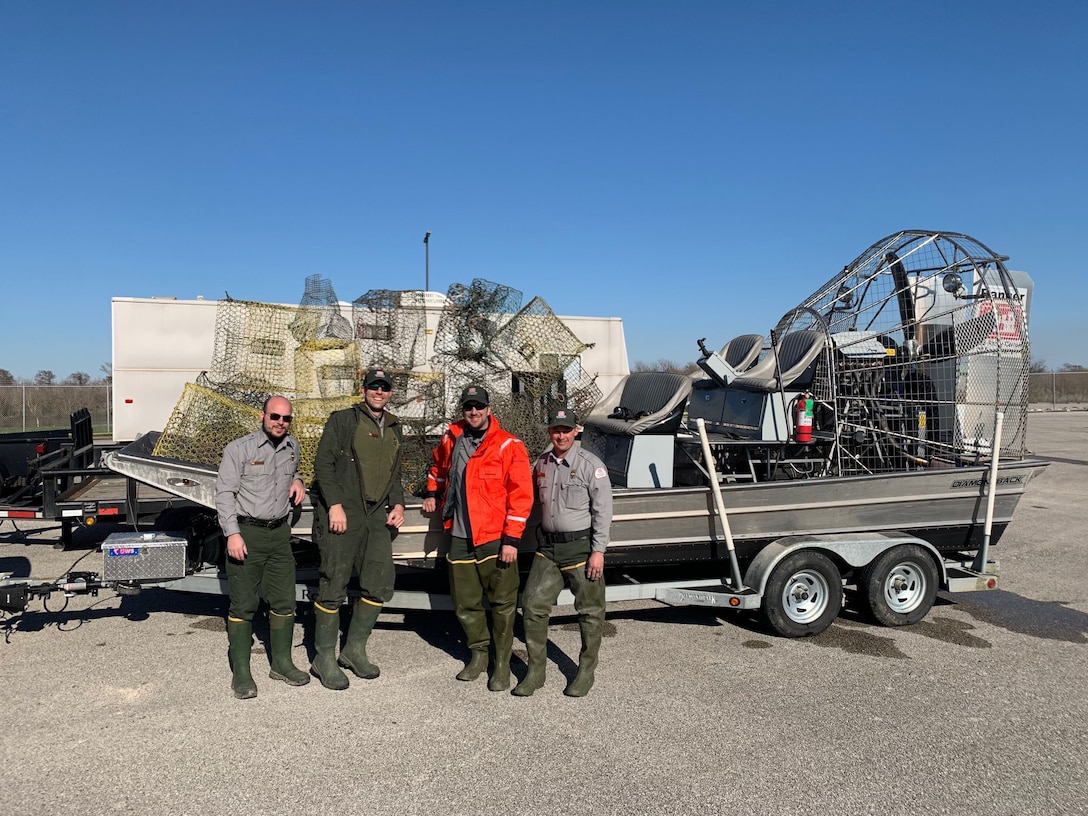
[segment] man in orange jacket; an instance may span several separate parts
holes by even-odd
[[[451,423],[434,452],[422,510],[432,513],[441,503],[444,525],[451,533],[451,548],[447,557],[451,592],[457,618],[464,630],[471,657],[466,665],[456,676],[458,680],[473,681],[487,668],[489,639],[493,645],[495,657],[488,688],[493,691],[507,690],[510,684],[510,662],[518,589],[517,548],[533,505],[533,484],[527,449],[522,441],[500,427],[498,420],[492,415],[488,391],[481,386],[469,385],[461,394],[462,419]],[[483,605],[485,592],[492,612],[490,635]]]

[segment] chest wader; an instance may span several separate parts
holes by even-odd
[[[471,545],[464,539],[454,536],[448,561],[451,594],[456,615],[465,633],[471,659],[456,676],[458,680],[475,681],[487,666],[489,640],[494,647],[494,661],[488,687],[492,691],[508,690],[510,683],[510,664],[519,579],[516,563],[504,564],[497,560],[502,541],[492,542],[470,550]],[[483,604],[485,593],[489,601],[491,622],[490,635]]]
[[[560,592],[565,585],[574,595],[581,639],[581,647],[577,674],[564,691],[567,696],[584,697],[593,685],[601,640],[605,610],[605,585],[602,578],[592,582],[585,576],[585,562],[589,545],[589,537],[572,542],[565,542],[555,545],[542,545],[533,563],[522,598],[523,620],[529,667],[526,676],[512,692],[517,696],[530,696],[545,683],[549,617]]]

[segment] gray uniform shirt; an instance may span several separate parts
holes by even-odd
[[[290,508],[289,493],[290,485],[298,476],[299,454],[298,442],[289,434],[276,446],[262,429],[231,441],[225,448],[216,483],[215,500],[219,523],[225,537],[239,532],[238,515],[265,520],[275,520],[286,516]]]
[[[557,459],[550,450],[538,457],[534,471],[537,498],[542,509],[541,526],[547,532],[573,532],[592,528],[591,551],[605,553],[608,544],[612,514],[612,491],[607,469],[597,456],[583,449],[576,441],[564,459]]]
[[[468,461],[479,448],[486,433],[478,433],[467,430],[457,438],[454,444],[450,469],[448,476],[449,494],[446,499],[444,517],[453,519],[451,532],[454,537],[471,538],[470,520],[468,516],[467,495],[465,488],[465,481]]]

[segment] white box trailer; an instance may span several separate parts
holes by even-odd
[[[131,441],[148,432],[164,428],[187,383],[194,382],[201,373],[209,370],[213,362],[218,301],[199,299],[113,297],[112,302],[112,346],[113,386],[112,405],[115,441]],[[580,355],[582,369],[597,378],[596,383],[602,394],[608,394],[629,370],[622,320],[616,317],[559,316],[559,320],[581,341],[588,346]],[[435,333],[446,302],[446,295],[435,292],[420,293],[426,314],[426,360],[432,359]],[[351,304],[340,303],[342,314],[351,314]],[[427,372],[426,365],[416,369]]]

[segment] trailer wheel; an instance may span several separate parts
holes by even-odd
[[[835,564],[826,556],[818,552],[802,550],[789,555],[776,566],[769,577],[761,609],[764,619],[775,632],[785,637],[798,637],[818,634],[828,628],[837,616],[842,606],[843,593],[841,576]]]
[[[937,568],[932,559],[924,549],[916,545],[902,545],[884,552],[863,570],[859,587],[865,608],[875,621],[885,626],[899,626],[913,624],[924,618],[933,605],[938,587],[938,577]]]

